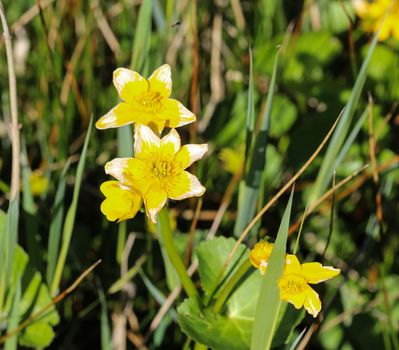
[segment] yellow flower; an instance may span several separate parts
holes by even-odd
[[[184,170],[194,162],[202,158],[207,149],[207,144],[198,145],[194,144],[190,144],[180,147],[180,137],[174,128],[166,136],[161,139],[148,127],[143,125],[137,124],[135,130],[135,139],[134,150],[135,158],[117,158],[109,162],[105,166],[105,171],[117,179],[122,183],[132,187],[143,195],[147,215],[151,222],[155,223],[157,214],[165,204],[168,198],[175,200],[180,200],[194,196],[200,196],[204,193],[205,189],[201,184],[196,177]]]
[[[47,191],[49,184],[48,178],[44,176],[42,170],[35,170],[30,174],[29,179],[30,187],[32,195],[36,195],[39,196]]]
[[[261,239],[254,247],[251,251],[250,254],[250,260],[253,266],[260,269],[261,274],[264,274],[266,272],[266,268],[273,248],[273,244],[265,241]]]
[[[340,272],[340,270],[329,266],[323,266],[319,263],[315,262],[300,264],[296,256],[288,254],[286,258],[285,270],[278,283],[280,290],[280,299],[291,303],[298,309],[304,306],[308,313],[314,316],[315,318],[321,309],[321,302],[317,292],[310,287],[309,284],[316,284],[327,280],[337,276]]]
[[[243,145],[240,145],[237,149],[227,148],[222,149],[219,156],[220,160],[223,162],[223,166],[225,170],[233,174],[235,174],[242,171],[242,170],[244,163],[244,149]]]
[[[126,220],[134,217],[142,205],[142,199],[139,193],[128,186],[122,184],[117,181],[105,181],[100,187],[101,192],[105,195],[106,199],[101,203],[101,211],[109,221],[113,221],[118,220],[118,222]]]
[[[119,68],[114,71],[113,77],[113,81],[120,97],[123,101],[102,117],[97,121],[96,126],[99,129],[113,128],[135,123],[155,126],[160,132],[165,127],[175,128],[192,122],[196,119],[195,115],[182,105],[179,101],[169,98],[172,88],[171,71],[169,65],[165,64],[155,70],[149,79],[145,79],[136,72],[125,68]]]
[[[362,21],[362,26],[365,31],[370,32],[376,32],[378,29],[387,11],[390,7],[392,0],[378,0],[371,2],[364,0],[355,0],[353,3],[355,11]],[[379,34],[379,40],[384,40],[393,35],[399,41],[399,0],[395,0],[390,11],[386,17]]]

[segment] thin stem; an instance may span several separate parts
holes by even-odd
[[[251,263],[249,259],[246,259],[236,271],[232,277],[228,280],[224,287],[221,291],[219,296],[216,301],[213,308],[213,312],[217,314],[221,309],[231,292],[237,284],[243,275],[248,271],[251,266]]]
[[[170,225],[168,212],[167,208],[164,207],[159,214],[160,231],[167,254],[178,275],[184,289],[186,293],[189,297],[194,297],[200,299],[196,288],[192,280],[188,275],[183,262],[174,243],[173,234]]]
[[[11,192],[10,197],[11,200],[19,198],[20,186],[20,140],[18,120],[17,97],[16,79],[14,66],[13,53],[10,33],[4,11],[3,4],[0,0],[0,16],[3,29],[7,60],[8,71],[10,100],[11,120],[11,132],[12,154]]]

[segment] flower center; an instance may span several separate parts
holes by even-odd
[[[300,275],[292,273],[288,273],[283,275],[279,282],[279,285],[281,292],[282,299],[285,296],[298,294],[302,293],[305,289],[307,285],[306,280]]]
[[[162,160],[163,161],[158,161],[153,163],[152,168],[152,174],[159,179],[162,180],[171,176],[172,170],[172,163],[168,161]]]
[[[143,94],[137,99],[143,110],[148,113],[156,113],[160,111],[162,107],[162,102],[161,104],[162,96],[158,93],[151,92],[147,92]]]

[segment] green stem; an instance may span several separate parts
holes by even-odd
[[[122,262],[123,257],[123,253],[126,241],[126,235],[127,231],[126,226],[126,221],[122,221],[124,222],[120,222],[118,226],[118,235],[117,246],[116,259],[119,264],[123,263]]]
[[[174,242],[173,235],[170,225],[169,217],[167,208],[165,207],[160,211],[158,220],[159,220],[160,233],[161,233],[164,245],[169,258],[177,273],[184,289],[186,293],[189,297],[194,297],[200,299],[196,288],[193,282],[189,276],[179,254]]]
[[[243,275],[248,271],[251,266],[251,263],[249,259],[244,261],[234,274],[227,282],[224,287],[221,291],[215,303],[213,308],[213,312],[217,314],[220,310],[224,304],[233,289],[237,284]]]

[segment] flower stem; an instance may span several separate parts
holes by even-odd
[[[232,277],[228,280],[224,287],[221,291],[214,305],[213,310],[214,313],[219,313],[220,310],[224,304],[233,289],[237,284],[241,278],[248,270],[251,266],[251,263],[249,259],[246,259],[236,271]]]
[[[169,258],[172,264],[175,269],[184,289],[186,293],[189,297],[194,297],[200,299],[196,288],[192,280],[188,275],[185,267],[175,245],[169,219],[168,210],[164,207],[159,214],[159,230],[162,236],[163,243]]]

